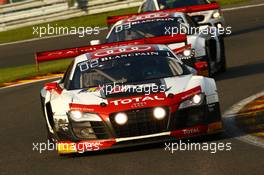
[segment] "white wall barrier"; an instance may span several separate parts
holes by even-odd
[[[87,11],[83,11],[79,9],[75,6],[70,8],[68,6],[68,2],[65,0],[28,0],[22,2],[11,4],[4,5],[0,6],[0,32],[22,27],[39,24],[46,22],[49,22],[77,17],[86,15],[95,14],[111,11],[133,7],[137,7],[141,4],[141,0],[122,0],[124,1],[116,0],[92,0],[88,1],[88,7]]]

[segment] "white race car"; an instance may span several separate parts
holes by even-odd
[[[213,1],[205,0],[145,0],[139,8],[139,13],[141,13],[153,11],[169,11],[174,12],[178,11],[187,13],[190,16],[199,24],[201,25],[205,25],[214,26],[219,28],[224,27],[225,23],[223,15],[221,11],[220,6],[217,2]]]
[[[135,43],[156,44],[165,44],[179,56],[183,58],[182,61],[196,69],[200,75],[207,75],[212,76],[214,73],[226,71],[226,63],[224,39],[222,35],[220,35],[216,27],[204,26],[197,26],[189,16],[181,12],[154,12],[152,13],[133,15],[116,22],[112,27],[109,32],[106,39],[107,43],[120,43],[127,41],[134,41]],[[207,74],[200,74],[201,63],[207,62]],[[189,47],[189,51],[180,53],[183,51],[188,50]],[[183,37],[184,34],[187,37]]]
[[[222,131],[222,123],[218,95],[215,82],[213,79],[191,74],[192,68],[188,67],[175,57],[174,53],[170,49],[163,45],[130,45],[132,46],[115,47],[106,49],[102,49],[76,57],[67,70],[64,76],[61,80],[51,83],[47,83],[41,91],[41,100],[45,118],[47,129],[49,139],[57,143],[59,154],[76,153],[82,153],[88,151],[94,151],[150,141],[151,139],[182,138],[218,133]]]

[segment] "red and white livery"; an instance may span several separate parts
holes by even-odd
[[[218,95],[216,85],[213,79],[195,75],[195,71],[181,62],[169,48],[163,45],[131,45],[102,49],[81,55],[75,58],[61,80],[46,84],[41,91],[41,100],[48,133],[48,138],[58,144],[58,154],[79,153],[114,148],[131,144],[142,143],[147,143],[154,140],[162,140],[170,138],[177,139],[217,133],[222,131],[222,126]]]

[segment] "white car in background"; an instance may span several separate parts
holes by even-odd
[[[139,8],[139,13],[142,13],[154,11],[175,11],[184,12],[186,13],[193,18],[193,20],[197,22],[200,25],[205,25],[214,26],[220,28],[225,26],[225,23],[223,15],[221,11],[220,6],[217,2],[213,1],[205,0],[144,0],[142,4]]]
[[[199,73],[199,75],[207,76],[211,76],[217,73],[226,72],[226,62],[225,51],[224,38],[215,27],[207,26],[200,26],[193,22],[192,18],[185,13],[179,12],[166,12],[160,11],[134,15],[123,19],[113,24],[106,38],[106,43],[119,43],[128,44],[125,42],[131,42],[147,44],[165,44],[180,57],[182,57],[182,61],[186,64],[196,69]],[[184,51],[189,46],[191,46],[191,50],[189,55],[182,54],[178,51]],[[204,74],[203,68],[200,69],[202,62],[207,62],[207,70]],[[186,35],[185,39],[181,40],[182,34]],[[176,34],[172,33],[176,31]]]

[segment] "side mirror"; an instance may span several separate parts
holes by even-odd
[[[49,83],[46,83],[44,88],[46,88],[44,89],[50,92],[54,91],[58,93],[59,94],[61,94],[63,90],[57,82],[53,82]]]
[[[91,40],[90,43],[90,45],[99,45],[101,43],[100,40]]]

